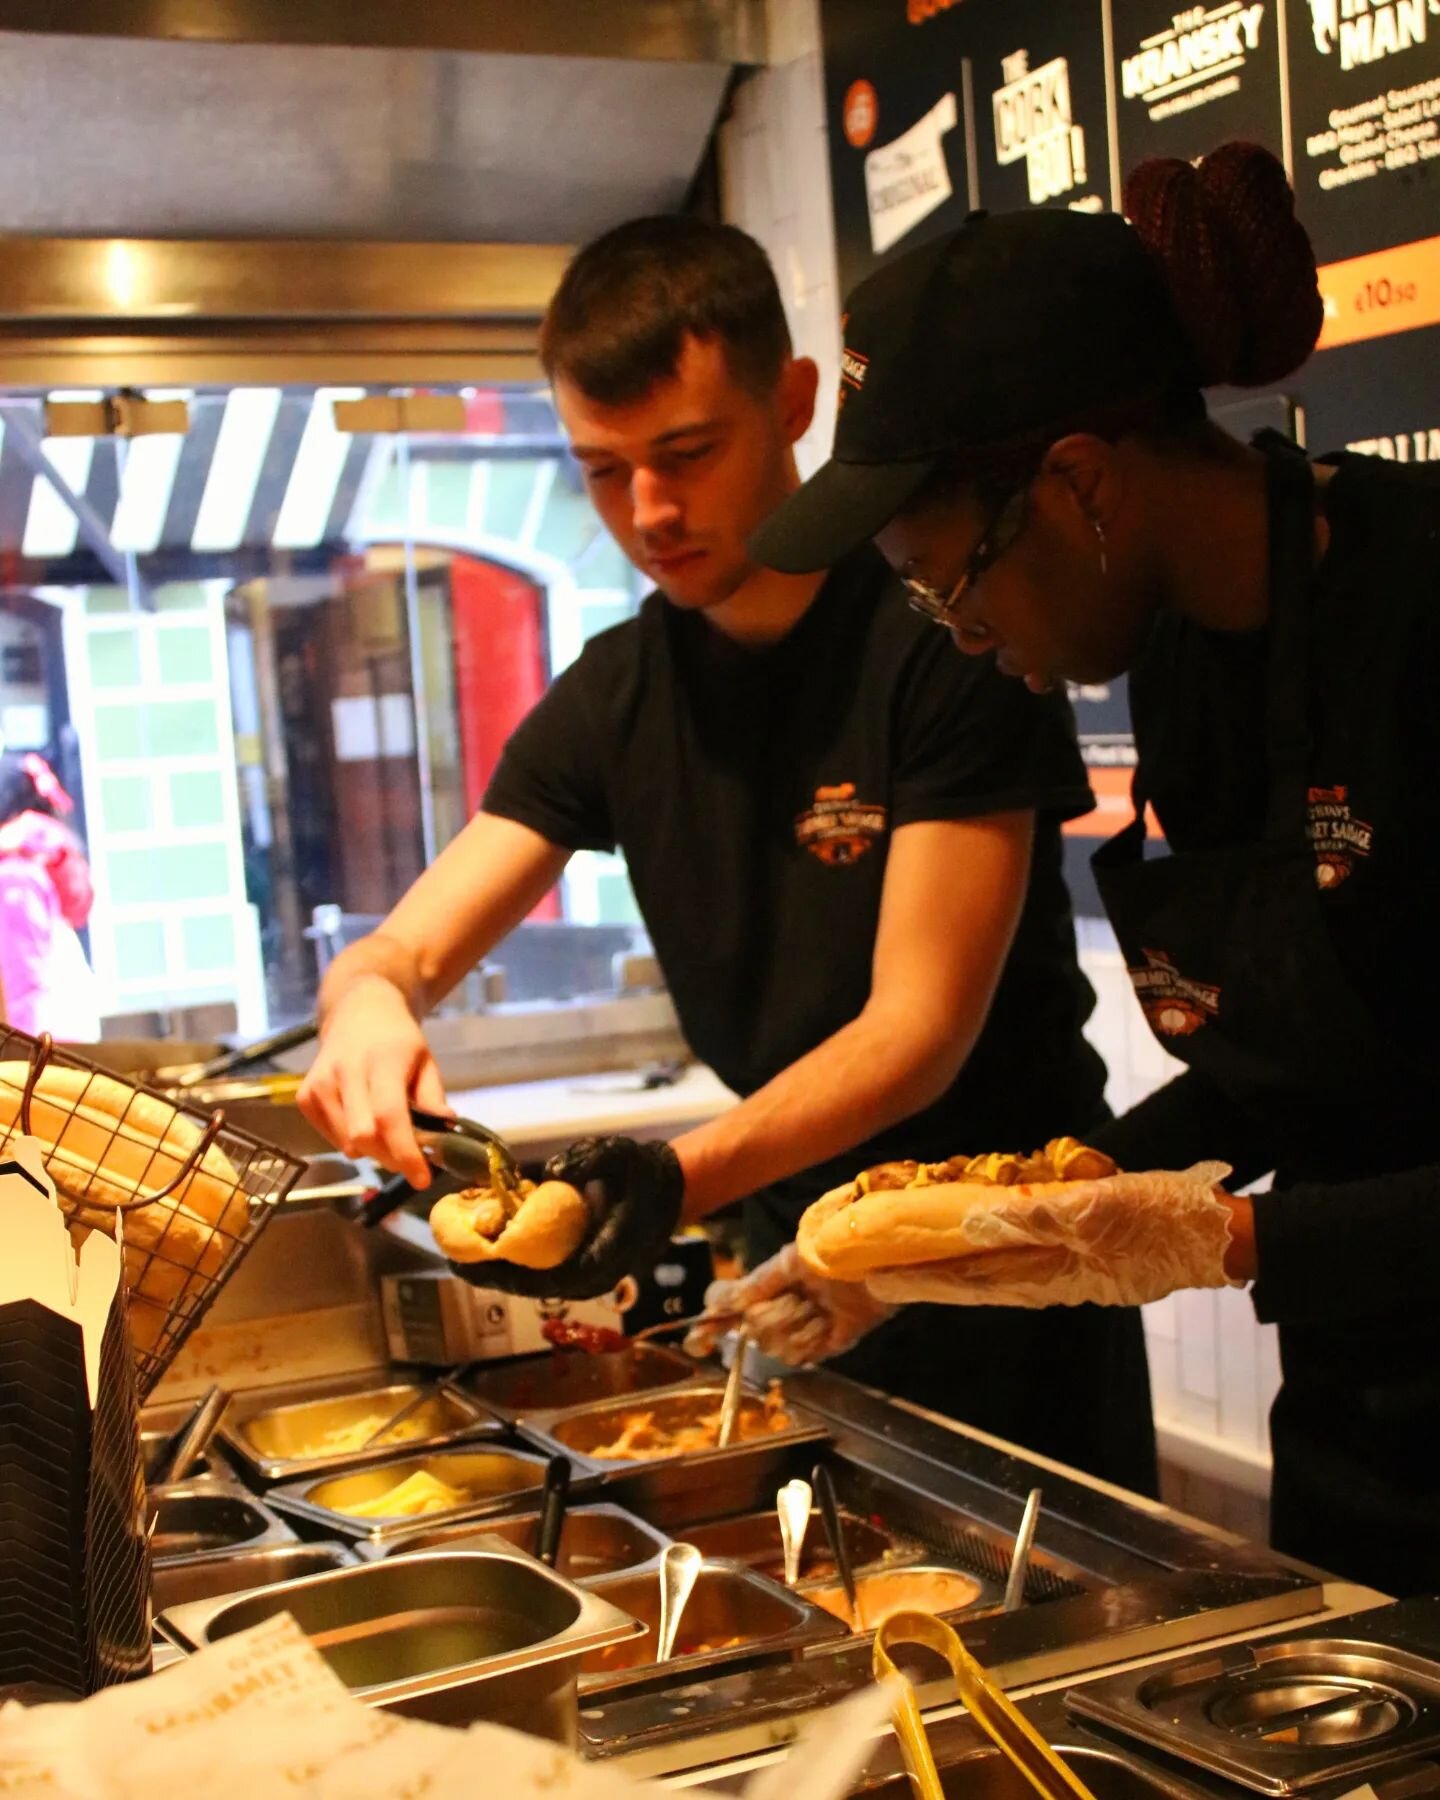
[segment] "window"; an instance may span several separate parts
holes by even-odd
[[[77,798],[97,889],[87,944],[112,1022],[232,1004],[240,1031],[255,1034],[311,1012],[319,969],[336,947],[374,924],[474,811],[508,733],[590,635],[635,612],[639,583],[591,511],[543,388],[451,389],[453,430],[350,433],[335,410],[362,388],[241,387],[187,392],[188,430],[133,439],[44,437],[44,395],[0,395],[0,740],[47,755]],[[638,938],[638,919],[620,858],[579,854],[559,890],[498,954],[510,998],[560,998],[608,987],[610,956]]]

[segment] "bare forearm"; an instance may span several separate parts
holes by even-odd
[[[406,942],[388,934],[383,927],[343,950],[330,964],[320,984],[317,1009],[322,1028],[343,998],[363,981],[379,978],[397,990],[417,1020],[422,1019],[433,1002],[421,977],[416,958]]]
[[[683,1216],[690,1222],[772,1182],[837,1155],[931,1104],[952,1083],[971,1044],[954,1036],[938,1039],[903,1035],[894,1019],[865,1013],[788,1068],[730,1112],[674,1141],[687,1184]]]

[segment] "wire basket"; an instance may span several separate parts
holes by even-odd
[[[170,1095],[130,1083],[50,1041],[0,1025],[0,1159],[18,1133],[37,1139],[61,1208],[76,1238],[89,1229],[103,1229],[122,1245],[128,1326],[142,1399],[155,1387],[303,1170],[303,1163],[226,1122],[223,1110],[208,1112],[187,1106]]]

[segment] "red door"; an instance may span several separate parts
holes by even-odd
[[[456,694],[466,806],[469,813],[476,811],[507,738],[544,692],[547,676],[544,636],[544,597],[541,589],[524,576],[504,566],[457,554],[450,565]],[[553,892],[535,909],[534,918],[559,918],[558,898]]]

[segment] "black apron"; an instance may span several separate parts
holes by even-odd
[[[1146,779],[1135,771],[1135,819],[1091,858],[1099,889],[1151,1027],[1168,1052],[1204,1074],[1232,1101],[1257,1118],[1275,1147],[1277,1183],[1349,1181],[1435,1161],[1434,1111],[1440,1073],[1433,1060],[1405,1056],[1383,1031],[1339,961],[1325,918],[1306,812],[1309,767],[1309,628],[1314,569],[1314,479],[1307,462],[1291,445],[1268,447],[1270,605],[1266,721],[1266,817],[1258,841],[1144,860]],[[1279,1324],[1284,1385],[1272,1411],[1272,1538],[1277,1548],[1396,1593],[1440,1588],[1440,1517],[1436,1516],[1431,1465],[1440,1418],[1440,1341],[1434,1321],[1387,1316]]]

